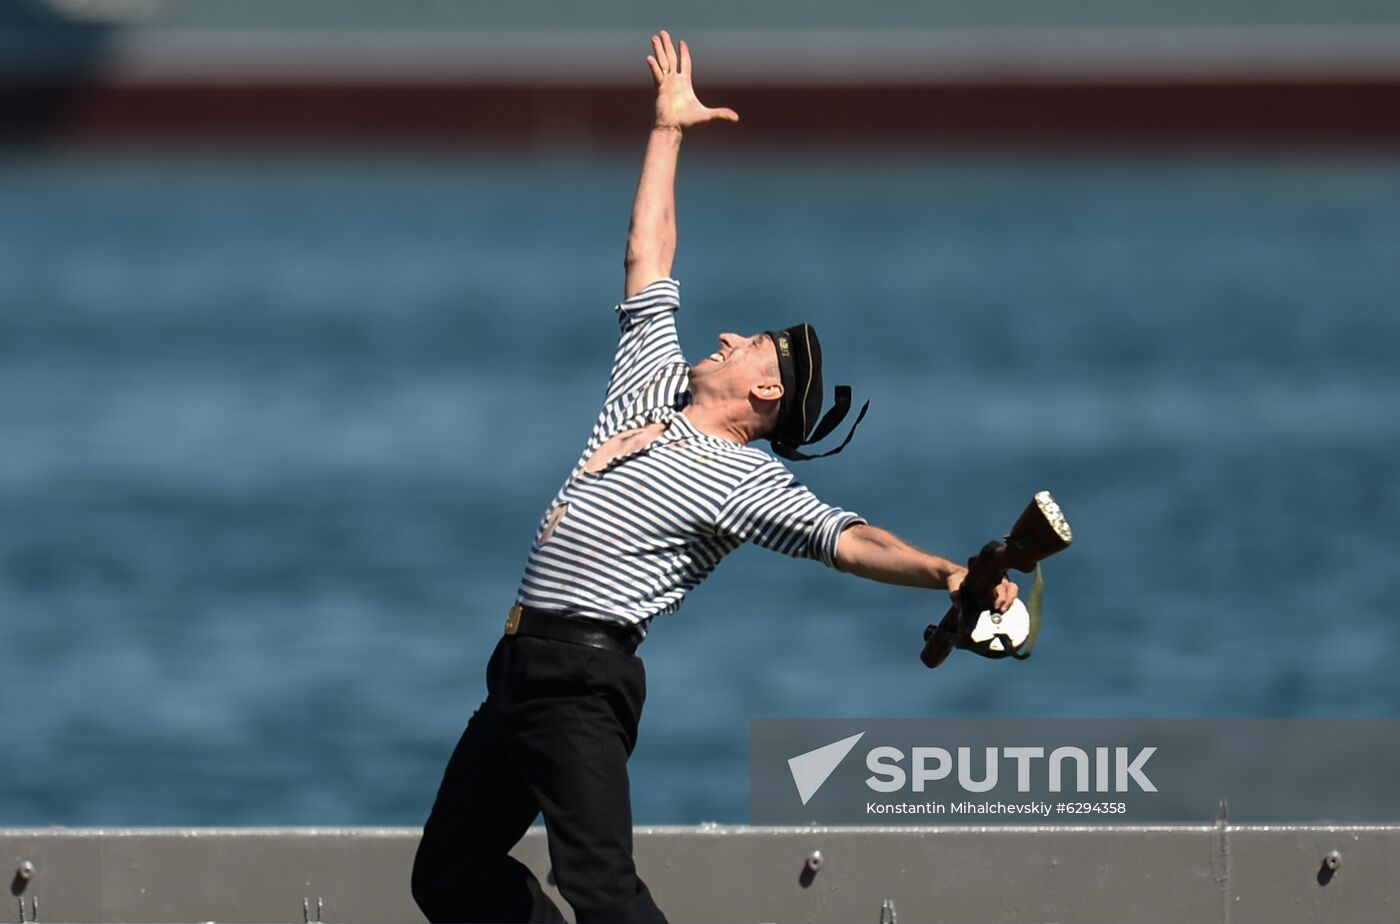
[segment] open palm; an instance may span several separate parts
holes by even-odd
[[[656,125],[660,127],[684,128],[714,120],[739,121],[739,115],[729,108],[712,108],[702,105],[695,94],[692,82],[692,61],[687,44],[683,40],[679,44],[679,55],[668,32],[663,30],[651,38],[654,54],[648,56],[647,61],[657,85]]]

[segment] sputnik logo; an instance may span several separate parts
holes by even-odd
[[[865,733],[862,732],[791,758],[787,761],[803,806],[805,806],[839,765]]]

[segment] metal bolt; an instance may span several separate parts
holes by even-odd
[[[806,858],[805,864],[807,869],[814,873],[820,869],[824,861],[822,853],[818,850],[812,850]]]
[[[18,878],[26,882],[32,880],[35,872],[35,868],[32,862],[25,860],[19,866],[16,874]]]
[[[1335,871],[1340,867],[1342,858],[1341,853],[1334,849],[1327,854],[1324,858],[1324,865],[1330,870]]]

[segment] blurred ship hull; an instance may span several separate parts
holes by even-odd
[[[1372,21],[1246,21],[1249,3],[1216,10],[1217,22],[1003,22],[973,23],[936,5],[913,21],[890,12],[857,25],[703,25],[683,31],[697,51],[705,97],[741,111],[745,130],[714,143],[818,141],[895,144],[930,141],[983,143],[1344,142],[1395,144],[1400,131],[1400,11],[1378,12]],[[565,7],[541,24],[482,19],[467,3],[441,23],[411,5],[346,3],[348,23],[318,24],[306,3],[236,6],[238,20],[209,1],[113,7],[149,15],[81,21],[33,11],[51,0],[24,0],[26,16],[0,0],[0,140],[390,142],[551,146],[635,140],[649,113],[650,85],[641,59],[652,23],[643,15],[635,26],[566,23]]]

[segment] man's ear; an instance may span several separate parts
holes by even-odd
[[[751,395],[755,398],[766,401],[775,401],[780,400],[784,392],[783,385],[779,382],[770,380],[753,386],[751,390]]]

